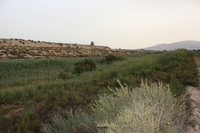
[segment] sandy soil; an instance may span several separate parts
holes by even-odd
[[[189,86],[188,88],[187,86],[187,91],[190,96],[189,100],[192,111],[190,115],[189,122],[189,127],[188,125],[186,133],[200,133],[200,87],[194,88],[196,87]],[[198,66],[199,74],[200,76],[200,57],[195,57],[195,61]]]

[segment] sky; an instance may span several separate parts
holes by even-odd
[[[134,49],[139,48],[143,48],[162,43],[170,43],[187,40],[195,40],[200,41],[200,0],[0,0],[0,38],[21,38],[19,39],[53,42],[67,43],[90,44],[91,40],[96,45],[101,45],[108,46],[112,48]]]

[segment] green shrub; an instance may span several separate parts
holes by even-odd
[[[32,132],[30,131],[35,132],[39,132],[41,125],[40,121],[39,121],[38,117],[35,113],[35,111],[31,110],[27,110],[27,111],[22,113],[20,120],[19,118],[16,124],[16,129],[17,131],[15,132],[19,133],[23,133]]]
[[[96,64],[94,63],[95,62],[90,59],[85,59],[85,60],[78,62],[74,64],[74,73],[79,74],[84,72],[91,71],[95,69],[96,69]]]
[[[138,79],[145,78],[153,82],[156,82],[161,81],[165,83],[170,84],[171,88],[171,91],[175,94],[180,92],[180,90],[183,94],[185,91],[185,87],[189,85],[194,86],[198,86],[199,79],[198,76],[197,66],[192,56],[196,54],[194,52],[182,49],[178,49],[180,50],[166,52],[166,53],[156,56],[155,56],[154,60],[149,59],[147,58],[144,60],[134,64],[130,69],[129,72],[131,74]]]
[[[67,113],[67,118],[64,118],[58,115],[53,117],[52,119],[52,123],[50,124],[44,124],[41,129],[41,132],[44,133],[96,133],[97,131],[97,127],[96,125],[87,114],[81,111],[77,111],[73,112],[72,110]]]
[[[122,57],[118,57],[114,55],[109,55],[105,56],[105,59],[101,61],[103,62],[101,63],[109,63],[107,64],[114,62],[115,61],[124,60],[124,58]]]
[[[158,61],[159,64],[163,64],[164,65],[170,63],[168,62],[176,61],[180,61],[186,57],[190,57],[195,55],[195,52],[184,49],[179,49],[175,51],[169,51],[159,56]]]
[[[117,57],[113,55],[109,55],[105,57],[105,61],[108,63],[110,63],[116,60],[117,58]]]
[[[60,78],[64,80],[69,79],[71,79],[73,77],[72,74],[64,72],[60,72],[58,76]]]
[[[93,111],[93,116],[98,127],[98,132],[113,133],[123,133],[127,132],[127,133],[131,132],[138,133],[158,133],[162,132],[169,133],[176,133],[176,132],[180,133],[184,131],[185,123],[187,118],[187,114],[185,102],[185,95],[180,96],[179,98],[175,98],[172,94],[168,85],[164,85],[161,83],[155,84],[157,83],[150,83],[148,86],[148,82],[142,82],[141,87],[132,89],[127,86],[123,86],[120,83],[121,87],[115,90],[112,94],[101,96],[99,96],[99,100],[94,102],[91,106]]]

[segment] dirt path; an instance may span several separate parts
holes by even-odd
[[[187,87],[187,92],[190,94],[190,98],[189,99],[192,111],[190,115],[191,115],[189,119],[189,127],[188,125],[186,133],[200,133],[200,84],[199,87],[196,88],[191,86]],[[200,76],[200,57],[195,57],[195,62],[198,66],[199,74]]]

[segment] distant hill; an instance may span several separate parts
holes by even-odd
[[[160,51],[165,50],[169,50],[182,49],[186,49],[191,50],[196,49],[200,49],[200,41],[192,41],[188,40],[190,41],[185,41],[177,42],[169,44],[160,44],[150,47],[145,48],[145,50],[158,50]]]
[[[152,53],[152,51],[135,50],[117,49],[110,49],[112,48],[106,46],[88,45],[79,44],[65,43],[48,42],[18,39],[0,39],[0,60],[17,59],[28,59],[49,58],[56,58],[77,57],[83,57],[94,56],[115,55],[124,55],[143,54],[147,54]],[[153,52],[157,52],[158,51],[153,51]]]

